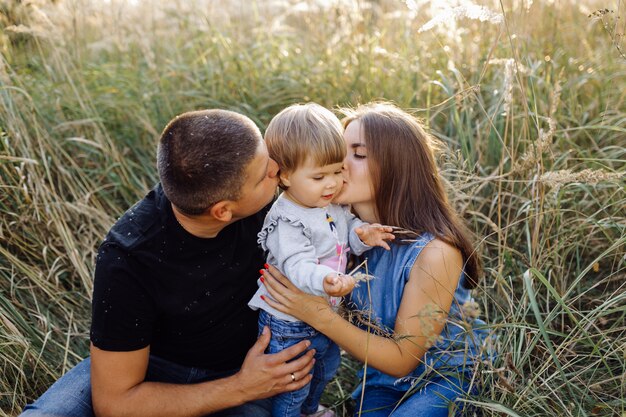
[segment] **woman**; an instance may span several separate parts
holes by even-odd
[[[274,300],[268,300],[273,307],[306,322],[326,335],[354,357],[366,363],[362,383],[355,394],[358,415],[375,416],[449,416],[449,406],[461,412],[464,403],[453,401],[472,390],[474,365],[483,355],[482,348],[486,335],[483,322],[468,314],[468,307],[473,304],[469,290],[476,286],[481,270],[480,259],[475,255],[469,232],[449,204],[434,159],[435,141],[412,116],[390,104],[373,103],[348,112],[344,120],[345,136],[348,153],[344,165],[344,186],[336,199],[337,203],[348,204],[363,221],[395,226],[397,238],[389,252],[379,247],[367,252],[362,272],[372,277],[353,290],[349,307],[365,314],[357,326],[342,318],[328,306],[324,299],[302,293],[273,267],[265,275],[264,282]]]

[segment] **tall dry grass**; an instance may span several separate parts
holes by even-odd
[[[626,60],[623,56],[624,1],[449,1],[335,0],[297,3],[293,1],[147,1],[136,4],[118,1],[60,0],[54,3],[42,1],[0,1],[0,214],[0,410],[12,416],[87,353],[94,250],[111,224],[155,182],[154,153],[159,131],[172,116],[191,109],[218,107],[244,112],[263,127],[275,113],[291,103],[312,100],[330,107],[383,98],[415,111],[452,150],[440,163],[455,190],[452,197],[478,235],[486,266],[485,283],[476,291],[482,314],[497,333],[498,358],[479,369],[484,385],[479,395],[467,399],[489,415],[530,416],[623,416],[626,411],[625,385],[626,172]],[[348,399],[358,364],[346,357],[338,378],[329,386],[325,400],[346,416],[352,407]]]

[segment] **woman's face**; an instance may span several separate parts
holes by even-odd
[[[344,184],[342,189],[333,202],[339,204],[351,204],[361,217],[367,210],[368,214],[374,207],[374,197],[373,186],[369,170],[367,149],[359,120],[354,120],[347,127],[344,133],[344,137],[347,148],[347,153],[343,167]]]

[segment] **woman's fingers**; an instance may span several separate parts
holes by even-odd
[[[269,293],[278,303],[286,305],[292,297],[303,293],[297,287],[277,269],[270,265],[263,275],[264,277],[263,283],[264,283]],[[280,309],[278,310],[285,311]]]
[[[273,300],[269,300],[264,297],[265,301],[273,307],[275,306],[269,303],[271,301],[277,302],[280,304],[285,304],[289,301],[288,296],[290,290],[276,279],[271,273],[267,272],[264,275],[263,283],[268,291],[270,295]]]
[[[289,314],[285,306],[287,299],[275,291],[272,287],[267,284],[267,279],[265,282],[267,291],[268,289],[269,297],[265,296],[262,296],[262,299],[271,307],[277,310]],[[282,302],[278,302],[274,299],[284,300]]]
[[[312,325],[312,315],[318,309],[322,307],[328,308],[328,301],[325,297],[307,294],[300,290],[275,268],[266,265],[267,269],[264,273],[262,281],[268,292],[269,296],[263,296],[263,300],[270,306],[279,311],[293,316]]]
[[[278,269],[271,265],[266,264],[266,269],[271,275],[274,279],[284,286],[290,289],[292,289],[296,288],[287,277],[284,276]]]

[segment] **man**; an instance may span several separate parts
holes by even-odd
[[[298,389],[310,382],[313,350],[304,353],[310,343],[304,342],[274,355],[263,354],[271,335],[266,327],[257,341],[257,314],[247,307],[247,302],[257,289],[256,281],[263,264],[263,255],[256,242],[256,236],[277,185],[277,165],[269,156],[259,130],[251,120],[237,113],[220,110],[206,110],[182,114],[170,122],[161,136],[157,159],[161,183],[119,219],[100,246],[96,266],[92,306],[91,355],[58,381],[35,403],[26,407],[23,416],[118,416],[269,416],[269,397],[281,392]]]

